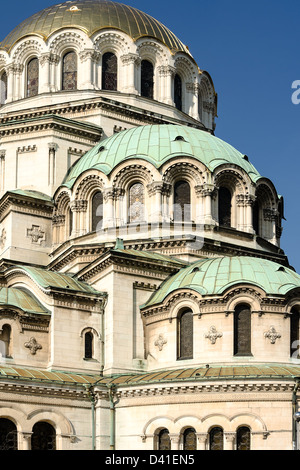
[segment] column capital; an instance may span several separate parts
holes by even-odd
[[[121,60],[124,65],[130,64],[134,64],[139,62],[140,59],[138,54],[133,53],[129,53],[127,54],[123,54],[125,55],[121,56]]]
[[[169,65],[163,65],[158,67],[158,72],[160,76],[175,76],[176,72],[176,68]]]

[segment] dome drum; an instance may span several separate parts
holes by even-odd
[[[139,11],[117,3],[100,0],[82,1],[70,3],[79,10],[66,9],[64,5],[51,7],[28,19],[12,32],[0,45],[2,60],[0,65],[1,105],[8,105],[25,98],[43,94],[77,90],[87,90],[132,95],[133,104],[143,108],[148,105],[144,98],[166,105],[166,113],[169,105],[174,109],[174,118],[184,120],[189,117],[193,120],[203,122],[204,127],[213,132],[216,113],[216,96],[213,84],[209,76],[200,70],[186,47],[166,28],[155,20]],[[151,62],[153,69],[153,90],[145,92],[141,84],[147,80],[143,74],[143,61]],[[115,54],[115,78],[114,83],[104,77],[105,61],[107,54]],[[72,72],[67,72],[69,79],[68,86],[64,86],[64,58],[71,51],[75,57]],[[36,75],[32,77],[28,68],[28,60],[37,59]],[[28,86],[33,79],[36,84],[35,92],[29,91]],[[174,84],[175,77],[180,77],[180,90]],[[59,27],[62,14],[64,27]]]

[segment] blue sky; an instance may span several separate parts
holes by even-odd
[[[175,33],[189,48],[200,68],[209,72],[213,79],[218,96],[218,114],[216,136],[226,141],[248,156],[259,172],[273,181],[279,194],[284,195],[286,219],[282,241],[282,246],[289,258],[290,263],[300,273],[299,224],[300,202],[299,188],[300,166],[300,135],[299,131],[300,113],[300,105],[292,104],[292,83],[296,80],[300,80],[300,0],[279,1],[275,0],[216,0],[212,1],[192,0],[179,1],[175,0],[124,0],[121,2],[138,8],[159,20]],[[60,2],[51,0],[30,0],[26,2],[15,0],[4,5],[0,19],[1,41],[16,26],[23,20],[42,9]]]

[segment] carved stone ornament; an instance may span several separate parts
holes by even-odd
[[[165,344],[167,344],[167,340],[161,335],[159,335],[158,339],[155,343],[155,346],[158,347],[159,351],[162,351]]]
[[[27,237],[31,238],[32,242],[33,243],[38,244],[45,240],[45,233],[46,232],[42,231],[41,227],[36,225],[31,225],[33,226],[29,229],[27,229]]]
[[[31,338],[29,342],[27,342],[24,344],[25,348],[31,349],[30,350],[30,351],[32,355],[36,355],[37,351],[42,349],[42,346],[37,342],[35,338]]]
[[[215,326],[211,326],[209,332],[205,335],[205,339],[206,338],[210,340],[212,344],[215,344],[217,339],[222,337],[223,335],[222,333],[218,332]]]
[[[275,344],[277,339],[281,338],[281,334],[277,333],[275,327],[273,326],[271,326],[269,330],[269,331],[264,333],[264,337],[269,339],[271,343],[271,344]]]
[[[6,239],[6,230],[4,229],[3,228],[1,233],[0,240],[0,248],[3,249],[5,245]]]

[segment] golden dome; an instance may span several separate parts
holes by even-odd
[[[157,20],[135,8],[119,3],[107,0],[72,0],[49,7],[35,14],[24,21],[11,32],[0,44],[0,49],[10,50],[17,41],[29,35],[37,35],[47,40],[52,33],[66,27],[76,27],[84,31],[90,36],[99,31],[108,28],[118,29],[126,33],[134,40],[144,37],[152,37],[164,44],[174,53],[178,51],[189,53],[187,47],[167,28]]]

